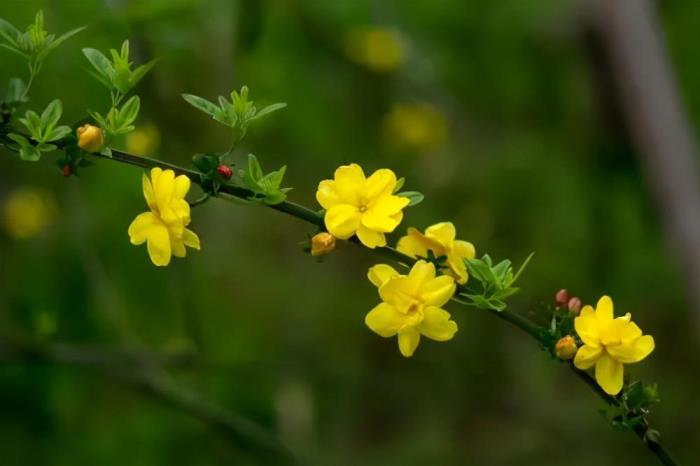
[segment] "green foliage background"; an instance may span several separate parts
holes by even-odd
[[[630,310],[641,327],[656,337],[657,349],[647,361],[631,368],[636,377],[659,381],[662,401],[653,417],[669,446],[685,465],[698,460],[698,318],[686,300],[679,264],[664,238],[660,220],[623,127],[599,96],[571,2],[506,0],[493,1],[243,0],[3,1],[0,16],[20,27],[29,23],[38,8],[44,9],[51,32],[90,26],[49,57],[31,92],[33,108],[40,109],[56,97],[63,99],[65,122],[85,117],[85,109],[108,107],[109,97],[90,75],[81,47],[116,48],[127,37],[139,63],[159,56],[157,67],[139,84],[141,124],[152,123],[160,130],[159,158],[186,165],[193,153],[222,150],[228,143],[228,132],[179,98],[183,92],[214,98],[246,83],[260,104],[284,101],[290,106],[250,130],[238,160],[253,150],[267,167],[286,166],[291,199],[311,205],[316,185],[341,163],[358,162],[369,170],[391,166],[427,199],[407,214],[402,228],[453,220],[461,238],[474,242],[478,252],[520,261],[533,249],[537,254],[521,281],[523,292],[510,301],[515,309],[537,311],[562,286],[591,304],[604,292],[612,295],[619,311]],[[597,412],[602,403],[522,334],[483,313],[452,309],[460,331],[451,343],[424,342],[412,360],[401,358],[394,340],[381,340],[363,325],[364,314],[377,303],[376,291],[364,277],[374,259],[358,248],[345,246],[319,265],[297,245],[313,232],[306,224],[267,209],[211,202],[193,210],[193,229],[201,236],[204,248],[162,270],[152,266],[143,247],[131,247],[125,230],[135,215],[144,210],[139,169],[100,161],[77,178],[63,179],[52,162],[28,163],[2,152],[0,199],[19,186],[47,187],[55,197],[61,215],[42,235],[22,242],[0,235],[0,335],[34,336],[42,314],[56,318],[55,341],[162,350],[195,349],[215,367],[178,373],[180,383],[281,433],[288,445],[313,464],[384,466],[483,464],[531,465],[652,464],[653,459],[631,434],[613,432]],[[0,368],[0,447],[3,465],[147,465],[258,464],[206,426],[100,374],[70,367],[4,364]],[[700,121],[700,66],[696,48],[700,3],[674,0],[660,4],[670,52],[694,126]],[[426,150],[396,151],[385,141],[381,124],[394,103],[427,101],[439,108],[449,122],[446,143]],[[397,27],[408,44],[406,62],[393,73],[376,73],[346,58],[342,40],[352,28],[375,24]],[[11,53],[0,53],[1,76],[26,75],[22,65]]]

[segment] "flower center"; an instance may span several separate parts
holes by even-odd
[[[360,205],[358,210],[362,213],[363,213],[367,211],[367,206],[365,205]]]

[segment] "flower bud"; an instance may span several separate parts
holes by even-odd
[[[336,238],[329,233],[325,232],[322,232],[315,235],[311,240],[311,256],[319,256],[327,254],[331,252],[335,249],[336,243]]]
[[[230,179],[232,176],[232,171],[230,167],[225,165],[219,165],[216,170],[219,175],[226,179]]]
[[[567,360],[572,359],[575,355],[578,349],[575,340],[572,336],[568,335],[558,340],[555,346],[555,353],[558,358],[563,360]]]
[[[555,295],[555,304],[558,306],[565,306],[569,300],[569,294],[567,290],[565,289],[560,289]]]
[[[63,166],[61,171],[63,176],[65,177],[69,177],[72,173],[72,170],[70,165],[68,164]]]
[[[582,304],[581,300],[577,297],[574,297],[570,298],[567,304],[569,311],[576,315],[578,315],[580,311]]]
[[[98,152],[101,150],[104,143],[104,138],[102,130],[98,127],[90,124],[86,124],[77,129],[78,146],[85,151],[92,153]]]

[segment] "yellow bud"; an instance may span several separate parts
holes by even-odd
[[[312,237],[311,244],[311,256],[319,256],[327,254],[331,252],[335,249],[336,242],[336,238],[329,233],[325,232],[321,232]]]
[[[575,340],[572,336],[568,335],[558,340],[555,346],[555,351],[556,355],[559,359],[566,360],[572,359],[575,355],[578,349]]]
[[[101,150],[104,143],[103,131],[98,127],[90,124],[86,124],[77,129],[78,146],[85,151],[91,153],[98,152]]]

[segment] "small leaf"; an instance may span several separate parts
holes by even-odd
[[[262,108],[256,113],[252,117],[248,118],[249,121],[253,121],[258,119],[273,112],[280,110],[288,106],[286,103],[275,103]]]
[[[422,202],[424,198],[424,196],[422,193],[414,191],[403,191],[405,192],[400,192],[396,194],[396,196],[405,197],[410,200],[408,207],[414,206]]]
[[[114,68],[108,58],[101,52],[93,48],[85,48],[81,50],[85,56],[99,74],[106,78],[106,81],[110,83],[110,87],[115,72]]]
[[[8,87],[5,99],[5,102],[12,104],[13,103],[18,103],[26,101],[26,97],[23,97],[26,87],[24,81],[18,78],[11,78],[9,81]]]
[[[132,96],[123,106],[119,112],[118,119],[118,127],[121,128],[130,125],[134,122],[138,115],[140,108],[140,100],[138,96]]]
[[[7,44],[0,44],[0,48],[4,48],[13,52],[17,54],[26,59],[29,59],[30,57],[31,56],[23,52],[17,48]]]
[[[41,121],[44,132],[49,131],[57,124],[62,114],[63,109],[61,101],[58,99],[51,101],[44,111],[41,116]]]
[[[131,72],[131,75],[129,81],[130,86],[134,87],[154,66],[157,63],[158,59],[154,59],[144,64],[139,66]]]
[[[46,142],[51,142],[56,141],[62,139],[72,132],[71,127],[65,126],[60,126],[52,129],[45,139]]]
[[[191,105],[196,108],[209,115],[213,117],[219,109],[217,105],[205,99],[195,95],[189,94],[182,94],[183,99]]]
[[[260,180],[263,176],[263,171],[259,162],[257,158],[254,154],[248,154],[248,172],[255,181]]]
[[[21,34],[19,30],[15,28],[12,24],[1,18],[0,19],[0,35],[11,44],[17,45],[17,39]]]
[[[405,182],[405,178],[403,177],[402,177],[397,180],[394,190],[393,189],[393,193],[399,192],[402,187],[403,187]]]
[[[53,41],[44,49],[40,55],[41,60],[42,59],[47,56],[50,52],[54,50],[65,41],[75,35],[87,28],[84,26],[72,30],[65,33],[57,38]]]

